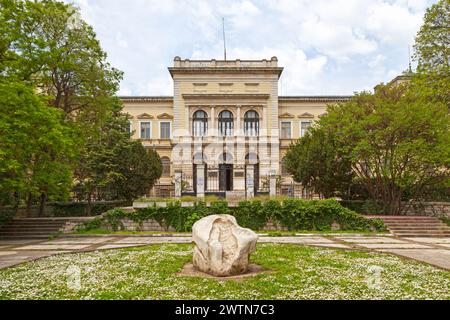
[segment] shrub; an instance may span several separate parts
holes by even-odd
[[[100,219],[100,223],[96,220],[89,222],[85,227],[94,229],[99,227],[99,223],[106,225],[113,230],[117,230],[122,227],[120,219],[127,218],[139,223],[151,219],[155,220],[162,226],[167,229],[171,227],[180,232],[191,231],[194,223],[205,216],[213,214],[230,214],[235,216],[237,221],[241,226],[255,230],[261,230],[271,220],[285,227],[290,231],[299,230],[324,231],[331,230],[332,226],[337,223],[342,231],[385,231],[386,229],[382,221],[368,219],[347,208],[343,207],[335,200],[314,200],[288,199],[284,201],[270,200],[264,203],[258,200],[248,201],[241,201],[236,208],[229,208],[226,201],[215,201],[208,206],[203,202],[196,202],[192,207],[182,207],[180,202],[169,202],[166,207],[159,207],[153,206],[136,210],[132,212],[126,212],[120,209],[109,210]]]
[[[0,227],[4,224],[13,219],[15,215],[15,212],[13,208],[2,208],[2,210],[0,212]]]
[[[259,230],[263,228],[267,224],[269,217],[268,212],[263,210],[263,206],[261,202],[257,200],[255,201],[243,201],[238,204],[238,207],[233,210],[233,213],[239,225],[255,230]]]

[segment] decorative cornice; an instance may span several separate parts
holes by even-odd
[[[166,113],[165,113],[158,115],[157,118],[160,119],[171,119],[175,118],[173,116]]]
[[[279,96],[279,102],[345,102],[351,99],[354,96]]]
[[[173,96],[119,96],[119,99],[123,102],[173,102]]]
[[[280,115],[279,114],[279,118],[284,119],[295,118],[295,116],[291,114],[286,112],[287,113],[284,113]]]
[[[305,113],[304,113],[298,116],[298,118],[305,119],[309,119],[314,118],[314,115],[311,114],[307,112]]]
[[[154,119],[154,117],[153,116],[146,113],[144,113],[139,115],[138,114],[137,119]]]
[[[238,73],[255,74],[259,74],[263,73],[270,74],[276,74],[279,78],[283,72],[283,68],[279,67],[180,67],[182,68],[176,67],[169,67],[168,69],[172,77],[176,74],[200,74],[223,73],[234,74]]]
[[[354,96],[279,96],[279,102],[346,102]],[[130,103],[134,102],[139,103],[146,103],[144,102],[155,103],[160,102],[173,103],[173,96],[120,96],[119,98],[122,102],[126,102]],[[189,95],[185,94],[188,96],[198,98],[202,97],[211,98],[214,96],[218,96],[222,98],[240,98],[244,97],[253,98],[262,98],[267,99],[270,95],[262,94],[219,94],[215,95],[205,94]]]
[[[196,99],[220,99],[222,98],[234,100],[237,99],[245,100],[246,99],[267,99],[271,96],[268,94],[183,94],[182,96],[185,100]]]

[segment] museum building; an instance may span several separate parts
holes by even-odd
[[[347,101],[352,96],[279,96],[278,91],[280,77],[284,69],[278,66],[278,59],[274,56],[269,60],[192,60],[175,57],[173,67],[168,68],[173,80],[173,96],[150,96],[120,97],[124,105],[124,112],[128,114],[133,138],[141,141],[145,147],[156,150],[160,156],[163,166],[163,175],[148,195],[165,197],[174,196],[176,181],[180,182],[182,195],[193,195],[202,196],[210,194],[240,198],[269,193],[270,177],[277,176],[277,189],[279,194],[288,194],[299,197],[311,197],[308,189],[293,182],[283,165],[283,158],[290,144],[304,135],[308,128],[325,113],[327,105]]]

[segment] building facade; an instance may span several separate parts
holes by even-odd
[[[163,174],[159,182],[150,193],[155,196],[172,196],[176,193],[201,196],[212,194],[230,197],[251,197],[257,194],[269,193],[270,185],[270,177],[277,177],[276,182],[281,193],[293,193],[297,196],[305,196],[305,189],[294,183],[283,166],[283,158],[290,144],[305,134],[306,130],[325,113],[327,105],[348,100],[351,96],[278,96],[278,82],[284,68],[278,66],[278,59],[274,56],[269,60],[191,60],[175,57],[173,67],[168,68],[173,80],[174,95],[170,97],[121,97],[124,105],[124,112],[128,113],[133,138],[141,140],[144,146],[156,150],[160,155],[163,165]],[[175,190],[177,182],[181,185],[181,190]]]

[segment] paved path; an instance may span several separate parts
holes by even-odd
[[[450,271],[450,238],[402,238],[390,236],[373,236],[339,235],[330,236],[314,235],[301,235],[293,237],[272,237],[260,236],[259,243],[288,243],[322,247],[376,251],[390,253],[424,262]],[[64,253],[90,251],[131,247],[162,243],[190,243],[192,239],[188,236],[168,236],[142,235],[140,236],[93,236],[65,237],[52,240],[0,240],[0,269],[20,264],[29,261],[52,255]]]

